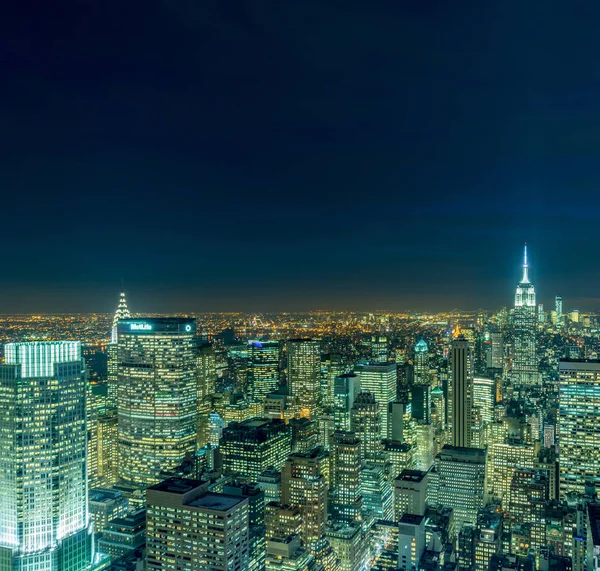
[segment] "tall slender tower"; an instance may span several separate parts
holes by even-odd
[[[111,486],[115,484],[118,478],[117,425],[118,358],[117,351],[117,346],[118,335],[117,326],[120,319],[127,319],[132,317],[127,305],[125,292],[121,290],[117,308],[114,315],[110,341],[107,346],[107,390],[106,405],[103,411],[96,411],[88,407],[88,423],[92,431],[96,427],[97,433],[90,438],[89,452],[91,473],[94,477],[90,479],[91,486]],[[94,466],[96,466],[96,474],[92,474]]]
[[[558,329],[562,328],[563,324],[563,305],[561,296],[555,296],[556,325],[557,330]]]
[[[131,314],[128,308],[126,299],[125,292],[121,290],[119,298],[119,302],[113,319],[113,323],[111,333],[111,340],[107,347],[107,353],[108,361],[107,365],[108,371],[108,391],[107,404],[109,409],[116,409],[117,383],[118,378],[117,361],[118,322],[122,319],[129,319]]]
[[[473,360],[470,346],[468,340],[461,336],[458,327],[451,345],[451,405],[452,445],[456,447],[470,447],[472,434],[472,411],[473,389]]]
[[[46,571],[86,571],[93,567],[93,540],[87,502],[86,393],[86,373],[80,343],[75,341],[56,341],[52,342],[9,343],[5,347],[5,364],[0,365],[0,508],[0,568],[21,571],[38,569]]]
[[[129,319],[131,315],[127,305],[126,296],[124,291],[120,291],[119,301],[113,320],[112,332],[111,337],[111,342],[116,344],[118,335],[117,325],[119,320],[124,319]]]
[[[540,377],[538,370],[538,361],[536,355],[536,296],[533,284],[529,281],[528,274],[527,246],[525,245],[524,253],[523,276],[516,289],[514,315],[514,348],[511,379],[515,385],[535,385],[539,383]]]

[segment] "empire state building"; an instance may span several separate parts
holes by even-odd
[[[524,253],[523,276],[516,289],[514,315],[514,349],[511,376],[512,382],[516,385],[537,385],[540,380],[538,361],[536,355],[536,297],[534,285],[529,281],[528,274],[527,245],[525,245]]]

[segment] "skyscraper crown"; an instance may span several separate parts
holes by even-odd
[[[119,320],[131,318],[131,313],[128,308],[126,300],[126,296],[124,291],[121,291],[120,294],[118,306],[115,313],[113,320],[112,332],[111,337],[111,342],[116,343],[117,341],[117,325]]]

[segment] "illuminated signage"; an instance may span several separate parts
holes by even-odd
[[[152,325],[148,323],[131,323],[130,326],[130,330],[133,331],[148,331],[152,330]]]
[[[185,330],[186,332],[190,332],[192,330],[192,326],[190,324],[186,324],[188,325],[185,325]]]

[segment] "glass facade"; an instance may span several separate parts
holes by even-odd
[[[196,385],[196,324],[194,320],[182,318],[155,318],[138,320],[120,320],[118,326],[118,432],[119,476],[126,482],[143,488],[161,481],[161,473],[172,471],[183,462],[187,454],[194,455],[196,443],[197,390]]]
[[[79,341],[58,342],[12,343],[5,345],[5,364],[0,365],[0,409],[4,412],[0,417],[0,544],[6,564],[1,569],[25,571],[81,571],[89,569],[92,563],[92,536],[87,504],[86,403],[86,374]]]

